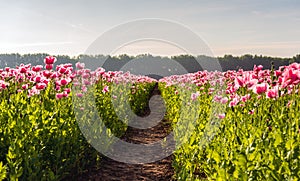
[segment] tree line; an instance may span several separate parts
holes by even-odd
[[[300,63],[300,53],[294,56],[289,58],[274,57],[259,55],[254,55],[246,54],[241,56],[225,55],[221,57],[211,57],[203,55],[194,56],[190,55],[181,55],[169,57],[153,56],[149,54],[143,54],[135,56],[130,56],[125,54],[123,55],[114,56],[104,55],[80,55],[75,57],[71,57],[66,55],[58,55],[56,56],[58,60],[55,65],[59,64],[70,63],[74,65],[78,62],[84,62],[88,68],[94,69],[100,66],[107,70],[114,71],[121,70],[122,67],[134,59],[138,60],[145,60],[149,61],[154,60],[158,60],[162,62],[175,61],[183,67],[189,72],[194,72],[205,69],[201,66],[203,62],[209,63],[213,61],[218,61],[223,71],[243,69],[244,70],[252,70],[255,65],[263,65],[264,69],[271,69],[272,64],[276,70],[281,66],[287,65],[291,63],[296,62]],[[49,54],[44,54],[40,53],[38,54],[0,54],[0,68],[9,67],[13,67],[23,64],[39,65],[43,65],[43,61],[46,56],[49,56]],[[169,72],[175,74],[179,72],[170,70],[166,65],[165,69],[172,72]]]

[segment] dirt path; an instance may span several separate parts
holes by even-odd
[[[88,173],[78,178],[78,180],[83,180],[116,181],[128,181],[149,180],[167,181],[171,180],[174,173],[172,166],[172,155],[159,161],[153,163],[139,164],[132,164],[122,163],[111,159],[106,157],[102,158],[99,169],[91,171]],[[170,125],[166,120],[162,120],[159,124],[151,128],[147,129],[139,129],[128,127],[126,132],[121,139],[125,141],[130,143],[141,144],[146,144],[153,143],[157,141],[161,140],[169,134],[170,130]],[[157,87],[152,91],[152,95],[161,95]]]

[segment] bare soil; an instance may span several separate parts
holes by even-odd
[[[167,181],[171,180],[174,173],[172,166],[172,155],[171,155],[163,159],[152,163],[140,164],[132,164],[124,163],[116,161],[104,156],[101,159],[100,166],[99,168],[91,169],[83,175],[78,176],[76,180],[80,180],[84,181],[88,180],[97,181],[157,181]],[[166,137],[171,131],[170,124],[167,120],[161,120],[161,122],[157,125],[148,129],[140,129],[129,127],[126,132],[121,138],[121,139],[130,143],[141,144],[146,144],[153,143],[162,139]],[[152,95],[161,95],[157,87],[152,91]]]

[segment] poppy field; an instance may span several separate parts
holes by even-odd
[[[128,72],[114,71],[106,71],[101,67],[93,71],[86,69],[84,63],[76,63],[76,68],[69,64],[62,64],[54,67],[57,58],[49,56],[45,58],[44,65],[31,66],[22,64],[15,68],[6,67],[0,70],[0,180],[61,180],[72,174],[80,174],[86,171],[90,166],[94,166],[100,163],[101,155],[89,143],[82,133],[78,125],[78,121],[88,121],[91,114],[89,107],[90,102],[84,101],[80,102],[81,98],[91,95],[95,98],[93,104],[97,105],[97,111],[110,132],[120,138],[127,128],[126,122],[131,119],[119,121],[119,114],[126,114],[126,109],[121,106],[115,107],[113,102],[129,102],[130,108],[136,115],[142,115],[147,106],[152,91],[157,84],[166,105],[166,113],[165,118],[171,122],[174,133],[175,142],[179,143],[173,155],[173,167],[175,171],[174,180],[298,180],[300,173],[300,126],[299,122],[300,96],[299,86],[300,82],[300,64],[295,63],[281,67],[277,70],[264,70],[262,66],[255,66],[252,71],[242,71],[213,72],[203,71],[181,75],[175,75],[156,80],[146,76],[133,75]],[[94,126],[92,130],[96,133],[103,131]]]
[[[176,174],[175,178],[179,180],[199,180],[203,179],[216,180],[298,180],[300,173],[300,126],[299,121],[300,115],[299,111],[300,107],[299,100],[300,64],[295,63],[282,67],[278,70],[263,70],[261,66],[255,66],[253,71],[244,71],[210,72],[206,71],[183,75],[176,75],[164,78],[159,81],[160,89],[167,103],[167,116],[169,120],[173,120],[174,127],[182,127],[175,135],[175,140],[186,139],[184,144],[175,151],[173,165]],[[185,125],[194,119],[196,120],[193,132],[189,137],[184,137],[183,133],[187,130]],[[189,95],[183,92],[190,92]]]
[[[93,87],[99,88],[94,93],[99,115],[107,118],[103,120],[112,133],[119,135],[126,129],[126,125],[119,121],[112,104],[109,100],[113,98],[118,99],[121,95],[111,95],[110,85],[117,82],[119,86],[117,88],[122,89],[122,85],[130,84],[130,90],[122,93],[129,96],[132,110],[138,114],[147,104],[147,96],[155,84],[155,80],[148,77],[131,75],[130,73],[114,72],[107,72],[101,68],[94,71],[84,68],[84,64],[76,63],[76,70],[69,64],[57,65],[53,71],[53,64],[57,59],[53,57],[46,57],[44,66],[39,66],[21,65],[15,68],[7,68],[0,70],[0,92],[1,96],[0,113],[0,180],[7,178],[9,180],[60,180],[71,174],[74,175],[82,173],[91,166],[97,165],[101,159],[99,153],[90,145],[82,134],[80,129],[76,121],[76,113],[74,109],[72,96],[79,98],[84,98],[85,94],[89,94]],[[79,107],[80,111],[86,114],[82,116],[89,116],[89,110]]]

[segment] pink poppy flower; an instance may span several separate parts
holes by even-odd
[[[234,98],[233,98],[231,102],[229,104],[230,107],[234,107],[235,106],[239,103],[239,99],[236,97]]]
[[[219,119],[224,119],[225,117],[225,113],[220,114],[218,115]]]
[[[261,94],[267,91],[268,85],[267,83],[260,83],[262,84],[258,84],[254,86],[253,91],[253,92],[257,94]]]
[[[47,85],[44,83],[39,83],[37,84],[36,85],[36,89],[41,90],[45,89]]]
[[[261,65],[257,65],[259,66],[254,65],[254,71],[257,71],[258,72],[262,70],[263,68],[263,66]]]
[[[195,101],[200,95],[201,94],[197,91],[196,93],[192,93],[191,96],[192,101]]]
[[[289,100],[286,106],[289,108],[292,102],[293,101]]]
[[[56,99],[60,99],[63,98],[63,93],[56,93]]]
[[[51,72],[47,70],[48,71],[43,71],[43,76],[47,78],[49,78],[52,74],[52,72]]]
[[[90,81],[85,79],[86,80],[83,80],[84,85],[91,85],[91,82]]]
[[[4,89],[10,84],[6,82],[5,82],[2,80],[0,80],[0,89]]]
[[[102,91],[104,93],[105,93],[109,92],[109,87],[107,86],[105,86]]]
[[[268,90],[266,93],[267,98],[277,98],[278,96],[278,87],[277,86],[273,87],[273,88]]]
[[[87,92],[87,87],[83,85],[81,88],[81,89],[83,92]]]
[[[22,89],[26,90],[27,88],[28,90],[28,84],[23,84],[22,87]]]
[[[49,83],[49,80],[47,79],[45,79],[41,81],[44,83],[47,84]]]
[[[53,64],[46,64],[45,67],[45,69],[49,70],[53,69]]]
[[[59,73],[57,72],[55,72],[51,74],[50,78],[53,79],[60,77]]]
[[[62,95],[64,96],[62,97],[68,97],[68,95],[67,91],[63,91]]]
[[[34,66],[32,67],[32,71],[37,72],[39,72],[42,68],[42,66],[40,65],[36,65],[38,66]]]
[[[59,81],[59,84],[63,86],[68,84],[69,82],[65,79],[63,79]]]
[[[86,79],[89,78],[90,78],[90,74],[86,73],[83,73],[82,78]]]
[[[67,70],[67,68],[63,67],[59,67],[58,71],[60,72],[58,73],[64,74]]]
[[[56,91],[60,91],[61,89],[62,88],[58,85],[56,85],[55,89]]]
[[[27,71],[28,70],[24,67],[21,67],[20,69],[20,73],[26,73]]]
[[[227,97],[223,97],[220,101],[222,104],[226,104],[228,102],[228,98]]]
[[[83,94],[81,93],[77,93],[76,96],[81,98],[82,96],[83,98]]]
[[[242,102],[247,102],[245,101],[249,100],[251,95],[249,94],[246,95],[241,97]]]
[[[42,81],[42,77],[41,76],[37,76],[34,78],[34,82],[39,83]]]
[[[65,91],[69,94],[71,91],[71,89],[69,88],[65,88],[64,91]]]
[[[84,63],[77,62],[76,64],[76,68],[80,69],[84,69],[85,65]]]
[[[32,86],[32,88],[28,90],[29,95],[32,96],[40,93],[38,89],[34,86],[33,88]]]
[[[222,98],[222,96],[218,95],[217,94],[214,98],[215,103],[216,102],[220,102]]]
[[[248,81],[247,85],[249,89],[253,88],[253,86],[255,86],[258,82],[258,80],[256,79],[252,79]]]
[[[276,70],[275,72],[275,76],[278,77],[282,75],[282,72],[280,70]]]
[[[55,63],[57,59],[55,57],[51,56],[47,56],[44,60],[44,63],[47,64],[54,64]]]
[[[247,113],[250,114],[252,114],[250,115],[254,114],[254,109],[251,110]]]
[[[243,77],[239,76],[235,78],[235,84],[238,85],[240,86],[238,87],[244,87],[245,85],[245,80],[244,82]]]

